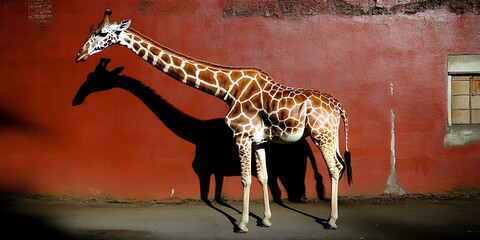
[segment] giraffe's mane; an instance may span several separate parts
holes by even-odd
[[[148,41],[153,45],[160,47],[162,49],[167,51],[172,54],[179,56],[184,59],[190,60],[194,62],[222,70],[248,70],[257,71],[268,76],[268,78],[272,79],[269,73],[258,67],[252,66],[243,67],[241,66],[230,66],[218,64],[195,58],[185,54],[181,53],[163,45],[152,39],[143,34],[137,30],[136,30],[132,28],[128,28],[126,31],[133,33],[133,34],[142,36],[143,40],[147,40]]]

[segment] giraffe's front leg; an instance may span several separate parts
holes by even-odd
[[[247,225],[249,221],[249,199],[251,183],[252,182],[251,175],[251,147],[252,141],[248,138],[237,138],[237,145],[239,149],[239,152],[241,164],[241,180],[243,187],[243,206],[241,222],[238,226],[237,233],[244,233],[248,232]]]
[[[257,176],[260,183],[262,187],[264,203],[264,218],[263,218],[261,226],[268,227],[272,225],[270,221],[271,216],[271,212],[269,203],[268,182],[268,175],[266,165],[266,158],[265,149],[262,147],[256,147],[255,151]]]

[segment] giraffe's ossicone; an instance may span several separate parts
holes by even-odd
[[[338,182],[346,169],[348,183],[352,180],[351,158],[348,149],[348,122],[345,111],[341,103],[331,95],[314,90],[288,87],[274,81],[270,75],[256,67],[229,67],[198,60],[163,46],[130,27],[131,20],[124,20],[119,23],[110,22],[111,11],[107,9],[100,23],[91,27],[89,38],[77,54],[76,62],[85,61],[90,56],[116,44],[124,46],[159,70],[171,77],[188,85],[215,96],[227,103],[230,109],[225,118],[226,123],[234,132],[233,137],[238,147],[242,169],[243,199],[242,218],[236,232],[248,232],[247,224],[249,220],[249,196],[252,179],[251,166],[251,155],[254,151],[258,179],[262,187],[264,202],[264,216],[261,226],[271,226],[270,220],[271,215],[267,185],[268,177],[265,158],[265,150],[262,145],[263,142],[270,141],[288,144],[310,136],[314,144],[319,148],[326,163],[331,179],[331,212],[329,220],[324,223],[324,227],[330,229],[337,229],[336,221],[338,217]],[[343,118],[345,133],[345,160],[339,154],[339,125]]]

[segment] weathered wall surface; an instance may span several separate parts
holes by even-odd
[[[349,186],[342,180],[339,194],[374,196],[385,192],[430,193],[444,192],[457,188],[479,188],[480,148],[479,143],[461,147],[443,147],[443,140],[447,123],[447,55],[480,53],[479,1],[367,1],[261,0],[255,1],[223,0],[200,1],[188,0],[164,0],[97,1],[87,4],[83,1],[23,0],[5,0],[0,3],[0,48],[2,52],[0,78],[0,186],[2,190],[73,196],[151,199],[182,198],[199,198],[200,184],[192,165],[193,161],[207,168],[223,152],[212,154],[215,146],[230,141],[217,130],[205,135],[205,130],[222,128],[215,119],[223,118],[228,109],[222,101],[170,79],[125,48],[114,46],[82,63],[75,63],[74,58],[87,37],[90,25],[99,22],[106,8],[113,10],[112,21],[132,18],[132,27],[168,47],[200,59],[225,65],[261,67],[279,82],[296,87],[313,88],[333,94],[345,104],[350,122],[349,148],[353,155],[354,184]],[[72,99],[102,57],[112,58],[108,69],[123,66],[123,73],[154,89],[151,100],[160,107],[152,109],[129,92],[118,88],[90,95],[79,106],[72,106]],[[306,158],[305,150],[290,148],[288,154],[280,154],[272,168],[284,173],[306,170],[305,184],[307,198],[316,198],[313,168]],[[224,193],[229,198],[241,199],[240,177],[225,178]],[[328,175],[319,150],[312,149],[329,193]],[[259,185],[252,184],[253,198],[261,198]]]

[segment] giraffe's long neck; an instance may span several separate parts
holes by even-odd
[[[238,70],[228,68],[196,60],[183,54],[176,52],[165,47],[152,40],[135,30],[130,28],[121,34],[119,44],[125,46],[158,69],[171,77],[188,85],[220,98],[227,102],[233,86],[232,75],[236,75]]]

